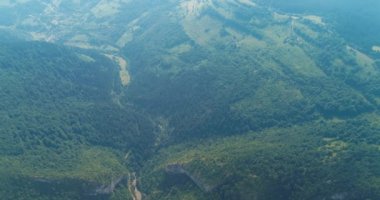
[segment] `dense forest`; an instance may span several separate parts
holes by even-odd
[[[45,195],[45,191],[34,187],[29,188],[22,184],[34,185],[56,180],[59,188],[59,179],[66,179],[84,188],[89,184],[90,189],[98,184],[107,184],[113,179],[119,176],[125,176],[128,172],[125,163],[132,162],[138,164],[144,156],[148,155],[153,143],[154,128],[150,120],[129,106],[120,106],[114,103],[115,93],[120,92],[121,85],[117,75],[118,71],[117,65],[107,58],[94,52],[68,48],[40,42],[2,41],[0,45],[1,95],[1,130],[0,173],[7,175],[0,177],[11,181],[1,181],[1,196],[7,196],[11,199],[30,199]],[[77,190],[73,194],[67,193],[71,198],[84,193],[73,185],[67,183],[67,187]],[[134,152],[126,161],[123,156],[129,152]],[[56,191],[50,189],[57,194],[64,193],[64,189]],[[70,198],[64,195],[63,199]],[[49,199],[52,197],[43,197]]]
[[[368,23],[375,23],[379,15],[369,8],[368,15],[352,14],[352,7],[367,8],[359,3],[342,6],[342,1],[322,1],[317,5],[311,0],[307,3],[296,0],[289,1],[204,1],[200,0],[176,1],[69,1],[47,4],[37,1],[6,1],[0,4],[0,11],[4,17],[0,21],[0,199],[35,199],[39,200],[88,199],[110,200],[127,199],[212,199],[283,200],[322,199],[335,200],[380,199],[380,55],[375,48],[379,43],[377,26],[372,27],[364,34],[359,36]],[[348,21],[345,14],[360,16]],[[329,12],[338,7],[340,12]]]

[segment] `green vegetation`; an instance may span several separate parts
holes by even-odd
[[[64,1],[49,17],[34,21],[27,17],[31,13],[43,11],[43,2],[34,3],[30,10],[26,9],[32,2],[18,5],[25,13],[18,13],[7,6],[6,18],[18,17],[15,27],[26,33],[13,35],[12,29],[0,33],[0,199],[132,199],[142,192],[143,199],[245,199],[249,200],[348,199],[380,199],[380,73],[379,62],[374,54],[368,53],[364,48],[371,41],[358,45],[365,37],[355,40],[341,35],[329,21],[320,22],[317,17],[275,11],[264,6],[249,6],[239,1],[185,2],[144,0],[127,3],[108,1],[115,6],[102,5],[98,8],[96,2]],[[45,39],[53,35],[55,43],[88,47],[96,50],[85,50],[41,42],[30,42],[14,39],[14,35],[35,34],[36,26]],[[130,84],[122,86],[117,64],[102,53],[127,59]],[[71,25],[72,16],[85,19]],[[104,8],[109,10],[106,17],[99,13]],[[49,29],[52,20],[58,20],[54,28]]]
[[[150,199],[334,199],[338,198],[355,199],[379,199],[377,180],[380,172],[379,167],[380,163],[375,160],[379,157],[378,118],[378,95],[376,91],[379,71],[371,57],[351,47],[328,26],[314,23],[301,18],[278,21],[271,13],[263,11],[244,17],[245,12],[231,16],[223,14],[236,9],[232,4],[223,4],[216,9],[209,8],[179,28],[176,24],[163,23],[162,27],[153,25],[128,45],[124,51],[131,63],[134,80],[127,90],[125,101],[133,102],[139,108],[149,112],[158,118],[167,119],[169,125],[161,133],[161,147],[158,154],[147,161],[141,172],[141,189]],[[166,50],[187,45],[186,51],[179,51],[174,54]],[[253,20],[256,26],[250,28],[253,32],[242,30],[242,24],[251,24]],[[167,168],[173,165],[182,168],[180,173],[171,173]],[[191,29],[206,28],[194,34]],[[219,31],[217,35],[214,30],[206,30],[211,27]]]
[[[236,136],[215,140],[200,141],[183,145],[178,145],[162,150],[153,162],[146,166],[143,178],[149,184],[145,185],[145,191],[153,191],[157,188],[161,188],[171,178],[159,174],[170,164],[180,164],[191,174],[205,184],[213,187],[212,192],[204,193],[206,199],[313,199],[330,198],[336,195],[342,195],[349,199],[376,199],[380,195],[376,189],[380,186],[376,182],[380,175],[378,168],[380,163],[376,158],[380,157],[379,144],[379,139],[376,135],[379,128],[373,115],[365,115],[356,120],[320,120],[300,126],[278,129],[280,128],[269,129],[265,131],[248,133],[241,136]],[[176,187],[182,193],[186,194],[190,191],[194,190],[194,186],[185,186],[192,182],[189,178],[187,181]],[[155,193],[154,199],[172,199],[176,197],[162,193]]]
[[[13,41],[0,43],[0,75],[2,82],[0,86],[0,104],[1,110],[0,131],[1,135],[0,172],[13,181],[2,181],[0,196],[9,196],[9,199],[29,199],[37,198],[39,194],[43,194],[41,198],[51,199],[44,190],[51,187],[47,184],[29,188],[26,185],[43,180],[47,182],[56,182],[57,188],[66,187],[74,189],[73,193],[68,193],[71,199],[83,199],[84,192],[72,186],[71,182],[86,191],[93,193],[100,184],[110,184],[112,180],[122,176],[127,176],[128,170],[139,164],[144,156],[149,153],[153,142],[153,127],[150,121],[127,106],[121,107],[113,101],[111,91],[120,92],[121,85],[118,78],[118,67],[108,59],[95,53],[55,46],[50,44],[35,42],[21,42]],[[57,198],[64,199],[70,198],[66,194],[64,189],[51,191]],[[80,60],[79,54],[85,54],[93,59],[93,63]],[[128,151],[131,155],[127,161],[123,158]],[[93,189],[85,189],[89,183]],[[129,162],[135,163],[127,167]]]
[[[170,125],[175,129],[171,140],[182,141],[186,138],[193,138],[241,133],[251,130],[258,130],[276,126],[285,127],[324,117],[351,117],[374,110],[377,106],[377,95],[374,91],[379,82],[378,73],[373,63],[363,64],[363,60],[353,53],[339,37],[327,27],[299,19],[294,22],[294,32],[290,33],[290,21],[279,22],[271,14],[260,9],[250,18],[238,17],[232,19],[239,24],[246,24],[255,19],[263,25],[253,28],[260,36],[240,30],[239,26],[229,21],[222,25],[218,25],[226,18],[220,10],[223,9],[227,12],[237,10],[234,5],[227,4],[223,7],[212,10],[208,9],[196,18],[180,27],[176,24],[163,22],[160,26],[151,26],[124,49],[124,53],[129,59],[134,80],[128,89],[126,95],[126,101],[131,101],[137,106],[158,116],[170,119]],[[195,26],[206,27],[210,24],[224,34],[215,34],[210,40],[206,34],[199,36],[187,31]],[[166,51],[185,44],[190,45],[185,52],[174,54]],[[153,15],[155,19],[164,17]],[[314,33],[313,37],[310,36],[310,31]],[[153,18],[146,21],[153,22]]]

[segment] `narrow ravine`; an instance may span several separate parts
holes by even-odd
[[[128,187],[129,191],[131,194],[133,200],[142,200],[142,193],[138,190],[137,183],[137,178],[135,173],[129,173]]]

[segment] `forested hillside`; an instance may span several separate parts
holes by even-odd
[[[380,199],[380,59],[376,12],[369,8],[369,14],[347,22],[342,15],[355,16],[351,11],[353,7],[365,8],[368,4],[355,3],[343,6],[340,0],[332,2],[322,1],[315,7],[313,1],[289,1],[211,0],[151,1],[124,0],[94,1],[26,1],[0,2],[0,11],[4,16],[0,22],[0,199],[176,199],[219,199],[280,200],[326,199],[333,200]],[[366,27],[365,21],[375,24],[360,37],[361,27]],[[329,12],[339,7],[338,12]]]
[[[38,42],[7,41],[1,40],[0,46],[1,106],[1,145],[0,149],[1,196],[10,199],[51,199],[50,194],[62,196],[62,199],[73,198],[81,199],[83,195],[96,195],[95,189],[101,185],[111,184],[111,180],[126,176],[128,172],[127,165],[131,160],[138,165],[142,157],[148,155],[153,142],[154,129],[151,121],[130,107],[118,105],[114,102],[120,93],[121,84],[118,78],[118,66],[106,57],[93,52],[57,46],[50,44]],[[58,189],[48,189],[51,184],[56,184]],[[73,193],[59,187],[65,187],[72,188]],[[128,158],[124,158],[127,153],[132,155]],[[79,184],[84,191],[75,187]],[[69,184],[71,181],[76,185]],[[66,184],[64,180],[70,182]]]

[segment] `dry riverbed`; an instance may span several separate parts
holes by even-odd
[[[133,200],[142,200],[142,193],[138,190],[137,185],[137,178],[135,173],[131,173],[133,174],[129,174],[128,188],[130,193],[131,193],[132,197]]]

